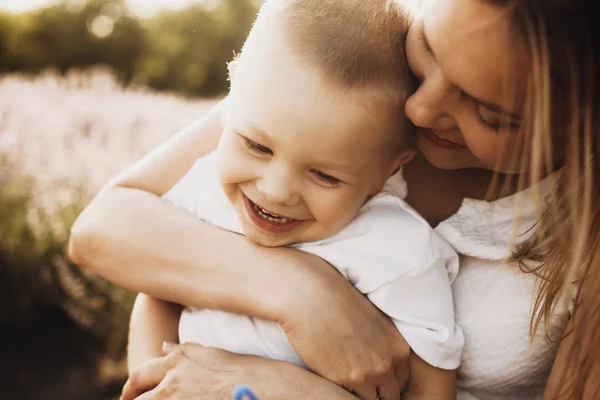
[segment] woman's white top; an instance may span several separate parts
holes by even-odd
[[[453,246],[460,256],[460,270],[453,287],[457,324],[464,330],[465,344],[458,373],[459,400],[483,399],[489,400],[541,399],[559,344],[547,338],[546,331],[543,326],[532,339],[529,333],[537,280],[533,274],[523,272],[517,264],[503,261],[510,256],[514,243],[525,239],[538,218],[532,197],[536,192],[541,194],[541,201],[557,181],[556,173],[538,185],[512,196],[491,202],[466,199],[457,213],[441,223],[435,230]],[[552,333],[561,332],[567,324],[568,313],[565,309],[549,323]]]

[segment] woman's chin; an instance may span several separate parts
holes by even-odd
[[[483,168],[481,164],[467,149],[463,150],[453,150],[443,149],[429,143],[424,143],[425,139],[421,139],[418,143],[418,148],[428,162],[435,167],[444,170],[454,170],[470,168]]]
[[[424,157],[430,164],[439,169],[448,170],[455,170],[467,168],[472,167],[469,165],[467,165],[454,158],[442,157],[437,154],[430,154],[423,152]]]

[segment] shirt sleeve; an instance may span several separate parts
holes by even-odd
[[[162,197],[170,202],[179,208],[197,216],[196,213],[198,206],[204,194],[214,186],[216,181],[214,167],[217,153],[213,152],[203,157],[198,159],[187,173],[166,193]]]
[[[451,286],[446,269],[446,260],[438,258],[412,269],[410,273],[396,280],[389,282],[368,294],[368,298],[380,309],[391,318],[398,329],[415,353],[432,366],[449,370],[458,368],[464,341],[464,337],[461,329],[455,322],[455,318]]]
[[[462,330],[456,325],[451,285],[458,272],[458,256],[451,246],[438,236],[423,218],[399,198],[384,194],[371,200],[348,227],[335,237],[323,241],[301,246],[302,250],[315,254],[332,264],[337,269],[361,292],[369,297],[372,303],[391,318],[400,332],[416,354],[431,365],[443,369],[456,369],[459,364],[464,341]]]

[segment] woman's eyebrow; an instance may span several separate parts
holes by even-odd
[[[515,113],[506,110],[498,104],[481,99],[469,93],[457,85],[452,82],[452,84],[460,90],[465,96],[469,98],[476,103],[486,108],[491,111],[507,117],[516,121],[521,121],[522,117]],[[427,38],[425,31],[424,24],[421,30],[421,38],[426,51],[429,52],[433,59],[437,61],[437,58]]]
[[[521,116],[515,113],[509,111],[494,103],[483,100],[476,97],[468,93],[461,89],[460,89],[466,97],[470,98],[473,101],[479,105],[486,108],[491,111],[498,114],[511,119],[518,122],[522,120]]]

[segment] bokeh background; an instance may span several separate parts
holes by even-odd
[[[124,355],[128,318],[134,295],[72,265],[66,257],[65,250],[70,227],[78,214],[106,181],[158,144],[207,111],[228,89],[226,64],[241,47],[262,0],[0,0],[0,399],[111,399],[117,397],[125,378]]]

